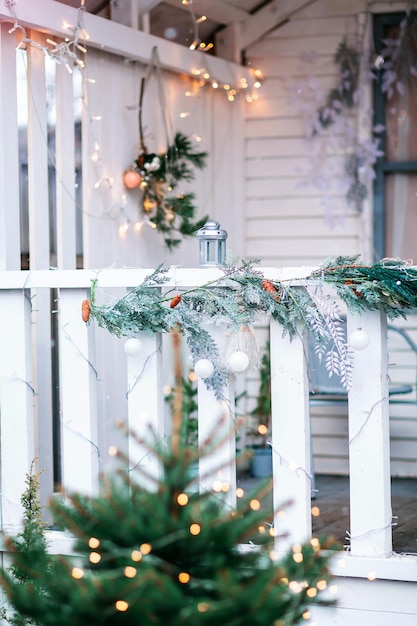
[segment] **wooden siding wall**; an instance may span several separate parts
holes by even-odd
[[[326,91],[337,85],[338,75],[333,59],[337,46],[345,36],[353,40],[365,27],[371,25],[371,14],[365,15],[367,7],[363,0],[318,0],[294,16],[290,21],[263,38],[247,51],[250,64],[263,70],[265,80],[258,100],[245,108],[246,219],[245,224],[245,254],[261,259],[264,266],[298,265],[315,266],[326,258],[341,255],[359,254],[366,260],[372,260],[372,201],[366,203],[362,215],[352,208],[348,208],[341,223],[331,225],[325,218],[323,198],[317,189],[303,185],[305,172],[309,164],[307,143],[304,134],[304,122],[290,106],[287,88],[289,79],[310,78],[304,73],[309,66],[313,77]],[[315,468],[318,473],[348,474],[348,431],[346,407],[334,406],[326,409],[316,407],[312,408],[312,428]],[[391,469],[394,476],[417,476],[417,406],[390,406],[391,437]],[[416,386],[416,364],[412,354],[397,343],[390,344],[390,378],[399,383],[410,383]],[[372,3],[371,11],[382,12],[404,9],[404,2]],[[259,382],[255,376],[248,381],[248,392],[252,402]],[[299,55],[315,52],[317,56],[314,64],[301,63]],[[417,339],[416,322],[414,316],[406,324],[413,338]],[[268,334],[261,330],[260,341],[263,346]],[[339,160],[344,157],[341,150],[334,158]],[[335,196],[341,207],[344,198]]]
[[[261,91],[262,98],[246,108],[245,134],[246,142],[246,250],[248,254],[261,258],[264,265],[315,265],[328,256],[366,252],[366,243],[361,237],[361,218],[354,209],[347,210],[342,224],[332,226],[324,220],[323,196],[317,189],[301,186],[305,178],[304,172],[308,165],[308,151],[304,133],[304,120],[300,118],[290,105],[287,84],[289,79],[310,78],[305,72],[308,66],[318,84],[327,90],[338,84],[337,69],[333,61],[336,48],[345,35],[357,36],[358,32],[358,12],[364,10],[365,2],[357,0],[350,2],[338,0],[331,2],[319,0],[250,48],[248,54],[250,61],[264,72],[266,79]],[[312,53],[317,54],[317,60],[312,66],[300,62],[300,55]],[[334,158],[341,159],[344,154],[338,153]],[[344,198],[338,197],[337,202],[342,203]]]

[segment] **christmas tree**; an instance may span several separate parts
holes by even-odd
[[[192,487],[194,478],[189,467],[195,460],[194,453],[180,444],[176,451],[172,444],[166,449],[159,449],[158,455],[164,469],[164,478],[154,491],[145,491],[135,479],[132,472],[122,471],[104,481],[101,495],[93,498],[74,493],[67,504],[53,503],[53,509],[57,523],[76,537],[75,557],[49,555],[45,542],[32,540],[32,549],[27,550],[21,541],[8,539],[14,570],[22,573],[17,579],[10,569],[1,571],[2,584],[15,611],[34,623],[47,626],[104,625],[207,625],[260,626],[297,624],[308,615],[308,604],[320,601],[321,592],[329,578],[328,567],[329,553],[322,549],[334,547],[331,542],[320,544],[318,539],[297,548],[278,562],[270,544],[274,533],[269,533],[272,511],[257,507],[264,493],[249,494],[241,500],[237,510],[229,509],[218,494],[197,492]]]
[[[293,546],[287,555],[279,559],[274,544],[273,512],[265,496],[271,488],[271,481],[264,482],[256,489],[240,498],[236,509],[232,509],[219,492],[198,492],[193,466],[202,454],[211,454],[216,446],[224,443],[213,433],[203,450],[186,444],[182,421],[183,417],[181,375],[176,365],[177,392],[174,397],[172,436],[162,444],[150,444],[149,452],[157,455],[162,471],[160,480],[152,479],[140,464],[129,464],[129,459],[120,452],[120,469],[102,479],[101,494],[95,497],[72,493],[65,503],[54,500],[51,505],[57,526],[69,532],[75,539],[74,557],[50,554],[44,538],[44,528],[36,517],[30,521],[29,543],[20,537],[6,539],[13,566],[0,571],[0,580],[15,614],[22,617],[20,624],[30,623],[45,626],[219,626],[290,626],[309,618],[308,605],[321,601],[330,576],[328,566],[335,545],[331,540],[321,541],[316,537],[304,545]],[[148,483],[153,480],[153,489],[143,488],[144,474]]]

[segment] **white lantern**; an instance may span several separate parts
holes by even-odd
[[[199,267],[212,267],[225,265],[226,257],[226,246],[227,232],[220,227],[220,223],[213,221],[208,221],[202,228],[197,231],[197,236],[199,240]]]

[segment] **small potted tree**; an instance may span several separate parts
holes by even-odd
[[[270,344],[268,340],[266,344],[264,353],[261,362],[259,388],[255,407],[250,414],[254,419],[256,425],[255,430],[250,433],[253,435],[253,455],[251,461],[251,473],[254,477],[261,478],[272,474],[272,449],[268,442],[271,434],[270,428],[271,416],[271,381],[270,358]]]

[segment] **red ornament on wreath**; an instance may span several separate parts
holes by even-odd
[[[126,188],[131,189],[133,189],[139,187],[140,183],[141,183],[142,179],[139,173],[135,170],[126,170],[123,175],[123,182]]]

